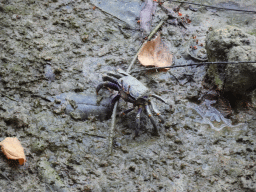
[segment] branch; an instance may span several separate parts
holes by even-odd
[[[232,64],[234,65],[241,64],[256,63],[256,61],[233,61],[229,62],[210,62],[196,63],[184,65],[171,66],[161,67],[154,67],[137,70],[134,70],[129,73],[133,73],[142,71],[155,70],[159,69],[174,68],[186,67],[193,66],[199,66],[206,65],[219,64],[223,65]]]

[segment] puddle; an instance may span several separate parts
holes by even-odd
[[[187,108],[189,108],[195,110],[200,116],[200,118],[193,120],[202,124],[208,124],[213,130],[220,131],[224,128],[227,127],[232,128],[236,128],[241,127],[246,125],[245,123],[241,123],[234,125],[233,126],[231,120],[224,117],[218,110],[210,105],[216,103],[216,101],[206,100],[204,102],[199,105],[192,103],[188,103]]]

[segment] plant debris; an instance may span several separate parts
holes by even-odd
[[[154,15],[157,4],[158,3],[152,0],[146,0],[145,4],[140,13],[140,27],[141,31],[147,35],[149,34],[151,30],[151,26],[152,16]]]
[[[138,59],[142,65],[147,66],[151,66],[162,67],[169,66],[172,64],[172,60],[173,56],[170,52],[169,50],[162,40],[161,41],[160,33],[158,33],[157,37],[151,41],[148,41],[142,48],[138,56]]]
[[[165,5],[161,5],[162,10],[167,14],[169,18],[178,18],[178,14],[176,12],[175,13],[173,9]]]
[[[117,18],[126,23],[125,27],[134,29],[137,28],[137,24],[135,21],[138,16],[139,16],[141,8],[142,8],[141,1],[139,0],[110,0],[106,1],[98,0],[92,0],[91,3],[95,6],[95,10],[94,7],[92,9],[96,11],[96,8],[101,10]]]
[[[26,160],[23,147],[21,145],[20,141],[15,137],[7,137],[1,142],[0,143],[2,151],[6,156],[8,159],[19,160],[19,164],[22,165],[26,162]]]
[[[185,28],[186,30],[187,28],[185,24],[187,24],[191,23],[191,20],[190,20],[188,15],[186,15],[182,17],[183,14],[180,12],[180,8],[179,7],[175,8],[169,7],[171,6],[167,4],[163,4],[162,6],[161,4],[161,9],[168,15],[169,19],[168,21],[167,19],[167,23],[171,24],[172,25],[178,26],[179,25]]]

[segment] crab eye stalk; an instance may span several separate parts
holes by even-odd
[[[130,94],[129,89],[130,91],[130,86],[129,84],[127,94]]]
[[[121,80],[121,85],[123,90],[124,89],[123,84],[123,80]]]

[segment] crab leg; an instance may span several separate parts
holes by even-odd
[[[107,75],[114,77],[118,79],[123,77],[124,75],[119,74],[112,72],[108,72]]]
[[[116,70],[118,71],[118,73],[124,76],[128,76],[130,74],[126,72],[120,68]]]
[[[136,116],[136,124],[135,137],[139,136],[138,135],[138,131],[140,128],[140,121],[142,109],[142,106],[139,106],[137,115]]]
[[[111,100],[111,104],[114,105],[120,98],[121,97],[120,94],[116,94]]]
[[[108,87],[117,91],[119,91],[120,87],[116,84],[111,82],[103,82],[105,83],[101,83],[97,86],[96,91],[97,95],[99,91],[99,90],[103,88],[104,87]]]
[[[155,94],[151,94],[148,96],[153,97],[161,101],[166,104],[168,104],[164,99],[159,96]]]
[[[156,107],[154,102],[153,101],[149,101],[149,105],[151,106],[153,110],[159,118],[161,123],[164,123],[164,119],[161,115],[160,112]]]
[[[123,116],[127,114],[136,108],[131,108],[129,109],[124,111],[120,113],[120,116]]]
[[[154,128],[156,132],[158,131],[157,126],[151,112],[149,108],[148,104],[145,105],[146,112],[150,120],[153,125]]]
[[[103,81],[107,81],[111,82],[115,84],[118,84],[117,80],[118,81],[115,77],[106,76],[104,76],[102,77]]]

